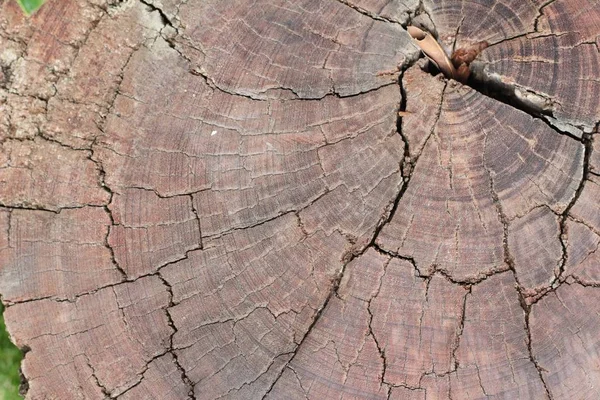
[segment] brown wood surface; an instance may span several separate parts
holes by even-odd
[[[10,337],[26,352],[22,367],[26,399],[530,399],[600,399],[600,138],[600,3],[592,0],[299,0],[125,0],[51,0],[31,18],[24,17],[14,1],[0,0],[0,232],[0,290]],[[472,64],[473,75],[468,86],[433,74],[405,29],[411,23],[432,32],[449,53],[484,41],[489,44]]]

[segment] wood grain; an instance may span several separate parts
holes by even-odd
[[[0,292],[11,339],[26,352],[22,367],[25,399],[398,399],[421,400],[478,399],[595,399],[600,397],[600,322],[597,311],[600,281],[600,164],[598,130],[600,123],[600,8],[591,0],[520,1],[402,0],[203,1],[147,0],[50,1],[31,18],[24,17],[14,1],[0,0],[0,232]],[[436,74],[406,31],[409,24],[431,32],[448,56],[457,50],[463,62],[474,45],[481,52],[469,67],[473,72],[466,84]]]

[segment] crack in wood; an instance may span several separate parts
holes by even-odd
[[[102,394],[106,396],[107,398],[111,398],[111,396],[110,392],[105,385],[102,384],[96,374],[95,370],[92,365],[88,357],[85,353],[83,353],[83,357],[85,358],[87,365],[90,368],[92,377],[97,386],[101,389]]]
[[[386,380],[386,373],[388,366],[388,362],[386,357],[385,350],[381,345],[379,341],[376,336],[372,326],[373,322],[374,314],[371,308],[373,299],[377,298],[381,290],[381,289],[385,275],[386,275],[388,266],[392,259],[390,256],[383,265],[383,273],[379,280],[379,284],[377,290],[373,295],[367,302],[367,310],[369,317],[368,323],[369,335],[373,338],[382,363],[381,381],[381,385],[388,385],[388,397],[389,397],[391,390],[390,384]]]
[[[526,298],[523,292],[523,286],[519,281],[517,271],[515,266],[514,259],[511,254],[508,240],[509,222],[503,209],[503,207],[495,188],[493,172],[488,169],[484,162],[484,166],[488,174],[490,185],[490,189],[494,203],[498,211],[499,217],[503,226],[503,239],[505,262],[509,267],[514,277],[516,284],[515,289],[517,293],[520,305],[524,313],[524,326],[527,337],[527,347],[530,360],[538,372],[539,377],[549,399],[553,400],[553,398],[543,374],[542,369],[533,355],[531,344],[531,334],[529,326],[529,318],[531,311],[531,305],[527,303]]]
[[[397,21],[395,21],[381,16],[373,12],[371,12],[364,8],[351,3],[350,1],[346,0],[336,0],[338,1],[342,4],[343,4],[351,8],[359,13],[368,17],[375,20],[391,23],[402,25]]]
[[[467,85],[478,92],[484,95],[525,113],[529,115],[535,119],[543,122],[555,132],[569,137],[580,142],[584,141],[585,131],[585,127],[581,126],[575,126],[567,122],[561,121],[555,118],[552,111],[555,106],[555,102],[550,97],[522,88],[515,84],[509,84],[505,83],[498,77],[486,74],[483,67],[475,62],[471,78],[467,81]]]
[[[465,294],[463,300],[460,323],[454,340],[452,345],[451,352],[451,358],[453,365],[452,369],[447,373],[449,374],[455,372],[459,369],[460,365],[457,355],[457,352],[459,348],[462,335],[463,334],[465,325],[467,308],[467,299],[469,295],[472,295],[471,287],[469,285]]]
[[[196,398],[194,391],[195,384],[188,376],[186,371],[180,363],[177,352],[174,349],[173,341],[175,335],[178,331],[169,309],[175,306],[172,287],[168,281],[158,272],[157,275],[163,284],[167,289],[169,296],[169,304],[165,309],[165,313],[167,317],[169,326],[173,330],[169,338],[169,345],[167,352],[171,354],[177,367],[181,374],[181,378],[184,383],[189,389],[188,395],[190,399],[195,400]]]
[[[548,287],[541,289],[539,293],[530,300],[528,304],[533,305],[549,294],[555,291],[572,276],[565,276],[566,271],[565,267],[569,257],[567,248],[568,236],[567,222],[571,216],[570,213],[582,194],[590,175],[590,162],[592,150],[592,145],[591,138],[587,135],[583,137],[584,150],[583,171],[582,178],[577,188],[573,197],[563,212],[558,217],[560,218],[559,223],[560,230],[559,233],[559,238],[561,245],[562,254],[558,272],[548,286]]]
[[[305,340],[311,333],[313,328],[317,323],[333,297],[338,297],[338,290],[347,266],[355,259],[366,252],[369,248],[374,246],[377,238],[384,225],[392,219],[399,202],[406,189],[410,174],[397,195],[387,217],[383,219],[374,232],[370,241],[362,250],[351,254],[344,264],[334,280],[332,287],[322,306],[319,308],[306,332],[296,347],[291,358],[283,367],[272,383],[267,391],[262,398],[263,400],[267,398],[285,371],[294,359]],[[397,113],[405,110],[406,103],[402,100],[399,109],[396,113],[399,122],[397,126],[397,132],[402,138],[405,145],[405,155],[407,154],[408,140],[402,135],[401,126],[401,116]],[[375,341],[385,364],[385,358],[373,334]],[[398,84],[402,87],[402,75],[399,76]]]

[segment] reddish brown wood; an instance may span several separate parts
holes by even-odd
[[[412,258],[422,274],[429,275],[436,271],[444,271],[460,281],[476,281],[495,272],[509,269],[504,248],[504,230],[503,223],[533,211],[536,207],[547,205],[557,213],[562,212],[573,198],[581,178],[584,146],[563,135],[558,135],[544,123],[510,107],[482,95],[469,88],[450,83],[443,92],[441,107],[433,106],[438,112],[433,130],[424,132],[426,143],[415,167],[411,181],[398,206],[401,211],[383,229],[376,242],[384,249]],[[411,107],[409,97],[406,109]],[[434,77],[426,77],[430,81],[435,81]]]
[[[600,321],[597,310],[600,293],[600,160],[597,134],[600,121],[600,7],[592,1],[314,0],[291,1],[51,0],[33,17],[25,18],[14,1],[0,0],[0,231],[0,289],[10,336],[26,353],[22,366],[27,399],[485,399],[595,399],[600,397]],[[429,31],[474,72],[467,85],[435,75],[405,30],[409,24]]]

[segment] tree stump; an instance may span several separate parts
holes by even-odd
[[[0,0],[0,225],[0,287],[9,333],[25,353],[22,370],[27,399],[600,399],[600,150],[596,136],[600,119],[600,3],[592,0],[442,0],[207,0],[203,1],[143,0],[50,0],[33,18],[25,18],[14,1]],[[471,64],[472,75],[466,85],[435,74],[405,29],[411,24],[431,32],[449,52],[486,40],[487,46]]]

